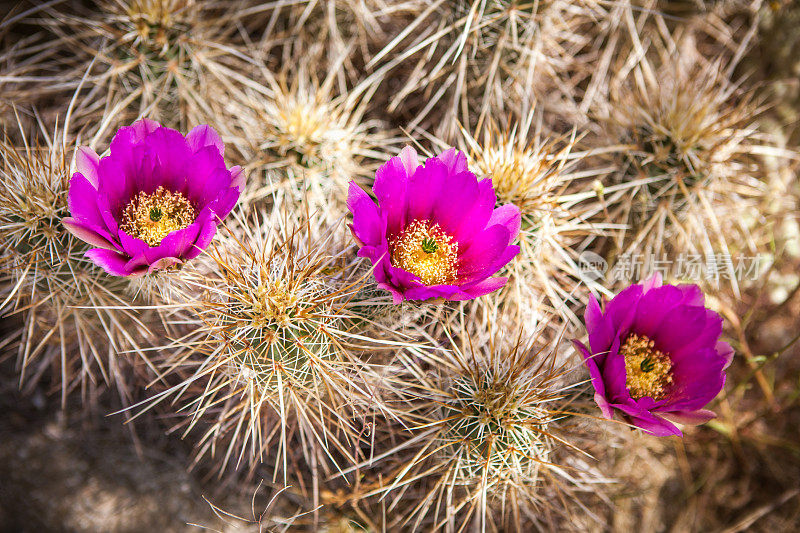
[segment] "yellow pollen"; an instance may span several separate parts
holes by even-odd
[[[180,193],[170,191],[160,186],[151,194],[140,192],[128,203],[123,212],[121,229],[130,235],[144,241],[150,246],[157,246],[171,232],[185,228],[195,221],[195,210],[187,198]]]
[[[391,264],[418,276],[424,285],[451,284],[457,279],[458,261],[458,243],[453,241],[453,237],[447,234],[436,224],[423,220],[414,220],[396,237],[390,241]]]
[[[253,324],[260,327],[275,325],[286,327],[294,317],[303,316],[303,310],[298,306],[299,298],[291,291],[287,284],[280,281],[269,285],[259,284],[256,290],[256,298],[253,304],[252,315]]]
[[[640,336],[636,334],[630,334],[625,341],[620,349],[620,354],[624,356],[626,372],[626,386],[632,398],[637,399],[644,397],[650,397],[657,401],[663,399],[666,393],[666,389],[673,381],[671,370],[672,363],[668,355],[656,349],[652,340],[645,336]]]

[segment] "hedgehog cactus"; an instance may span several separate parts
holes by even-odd
[[[483,349],[472,344],[463,351],[454,346],[442,355],[415,349],[399,356],[398,362],[414,379],[398,377],[396,393],[401,404],[409,407],[400,415],[412,432],[407,441],[395,448],[386,466],[391,475],[384,472],[380,492],[401,510],[396,525],[414,530],[433,524],[454,526],[460,524],[486,525],[495,510],[503,516],[510,512],[503,505],[504,494],[511,493],[530,510],[546,505],[550,493],[560,484],[555,478],[565,475],[558,464],[553,462],[554,449],[559,445],[578,451],[578,444],[568,435],[559,435],[558,421],[569,415],[559,407],[568,395],[569,368],[556,364],[557,345],[536,350],[532,344],[539,341],[508,343],[495,334]],[[413,505],[403,505],[400,500],[408,497],[413,494]]]
[[[20,315],[23,321],[18,352],[22,379],[32,376],[39,377],[49,365],[56,370],[52,379],[60,384],[63,405],[69,391],[78,386],[82,389],[96,384],[98,378],[117,382],[123,389],[118,360],[109,354],[108,345],[121,350],[142,334],[137,331],[137,322],[126,309],[125,285],[108,278],[84,256],[89,246],[68,232],[61,222],[68,213],[68,185],[71,174],[70,151],[62,132],[56,131],[51,134],[43,133],[46,143],[18,147],[7,139],[0,143],[0,255],[5,274],[1,287],[2,301],[0,311],[7,315]],[[108,342],[98,341],[107,336]]]
[[[250,295],[251,301],[232,300],[228,304],[224,321],[230,326],[225,333],[230,339],[235,355],[234,361],[241,366],[241,372],[265,390],[273,389],[284,384],[302,386],[314,380],[314,358],[329,359],[335,350],[326,332],[339,326],[341,319],[327,316],[316,309],[318,296],[326,289],[322,283],[311,280],[304,284],[292,286],[283,279],[261,280]]]
[[[593,181],[604,177],[603,169],[581,170],[585,163],[585,153],[573,153],[581,137],[576,131],[550,139],[534,122],[536,115],[533,111],[519,124],[504,130],[491,123],[472,134],[462,129],[462,144],[468,149],[472,167],[479,176],[490,176],[499,201],[517,206],[521,212],[520,259],[508,265],[509,286],[499,292],[501,298],[482,300],[481,305],[489,308],[492,316],[514,317],[506,326],[530,328],[550,314],[552,310],[576,325],[579,321],[570,308],[580,297],[580,288],[574,289],[574,280],[582,278],[588,287],[597,290],[596,280],[584,278],[580,269],[580,241],[585,246],[610,230],[610,224],[599,220],[589,221],[603,211],[591,189]]]
[[[483,476],[496,480],[523,477],[528,484],[536,481],[539,465],[548,461],[550,443],[547,436],[549,413],[535,398],[531,398],[524,383],[516,382],[507,374],[488,369],[484,374],[458,377],[449,385],[450,397],[444,401],[440,420],[447,421],[447,429],[441,437],[443,448],[440,454],[463,455],[460,477],[466,481],[478,480]]]
[[[311,235],[308,221],[291,230],[276,217],[264,222],[255,217],[226,228],[226,235],[199,264],[182,272],[185,293],[174,301],[180,303],[170,327],[186,333],[165,350],[159,365],[165,375],[180,376],[180,383],[157,394],[150,401],[157,404],[170,395],[183,400],[194,415],[183,423],[190,432],[195,425],[206,427],[197,459],[209,453],[220,472],[234,466],[250,472],[265,461],[274,461],[276,476],[279,470],[285,479],[294,475],[286,465],[300,454],[308,463],[327,470],[329,462],[355,462],[349,447],[359,439],[359,428],[368,413],[384,409],[371,389],[371,370],[351,354],[353,316],[349,303],[363,282],[353,275],[357,270],[332,268],[335,260]],[[219,457],[214,450],[224,445],[227,450]],[[276,439],[278,454],[273,456]]]
[[[757,154],[769,151],[755,133],[759,109],[753,104],[753,94],[741,90],[738,85],[720,75],[721,65],[702,63],[699,59],[672,54],[657,69],[653,61],[645,57],[637,68],[636,82],[624,82],[609,100],[610,112],[608,119],[611,129],[625,144],[617,160],[624,161],[612,177],[614,186],[628,191],[610,211],[611,216],[626,219],[631,227],[621,235],[619,245],[621,253],[635,253],[661,261],[666,255],[701,254],[712,257],[716,253],[738,252],[752,254],[753,243],[770,238],[761,234],[764,225],[754,224],[765,212],[762,208],[767,186],[758,177],[764,170],[766,161]],[[738,291],[737,280],[731,279],[734,291]],[[733,278],[731,271],[725,276]]]

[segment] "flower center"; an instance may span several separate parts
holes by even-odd
[[[390,242],[391,258],[392,265],[405,270],[419,277],[424,285],[450,284],[457,279],[458,260],[458,243],[453,241],[453,237],[445,233],[438,224],[433,224],[429,221],[415,220],[408,225],[400,234]]]
[[[672,363],[668,355],[654,348],[654,341],[645,336],[640,336],[633,333],[628,336],[620,349],[620,354],[624,356],[626,372],[626,386],[632,398],[637,399],[644,397],[650,397],[657,401],[664,398],[667,386],[673,382],[672,371]]]
[[[180,193],[170,191],[160,186],[151,194],[140,192],[128,203],[123,212],[121,229],[130,235],[144,241],[150,246],[157,246],[170,233],[187,227],[195,220],[195,210],[187,198]]]

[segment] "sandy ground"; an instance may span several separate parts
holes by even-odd
[[[201,531],[186,524],[192,522],[211,525],[216,523],[210,508],[202,499],[203,491],[195,478],[186,472],[187,447],[176,438],[162,438],[158,441],[141,442],[138,451],[128,427],[121,426],[121,416],[104,417],[98,413],[67,416],[56,402],[50,401],[39,390],[30,397],[22,397],[16,390],[16,383],[4,378],[0,395],[0,529],[4,532],[80,531],[85,532],[162,532]]]

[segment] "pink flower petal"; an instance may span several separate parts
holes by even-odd
[[[450,174],[455,174],[469,171],[468,167],[466,155],[462,152],[455,149],[456,148],[451,147],[436,157],[446,165]]]
[[[652,276],[646,279],[643,284],[643,292],[647,292],[655,288],[661,287],[663,280],[661,272],[655,272]]]
[[[409,178],[407,219],[409,222],[415,220],[430,220],[434,207],[438,202],[447,201],[441,196],[449,194],[449,190],[445,190],[445,185],[449,180],[447,167],[437,159],[430,159]]]
[[[120,243],[125,253],[131,257],[137,257],[144,254],[145,250],[151,247],[143,240],[130,235],[123,230],[120,230],[118,234]]]
[[[674,423],[678,423],[688,425],[698,425],[703,424],[717,417],[713,411],[702,409],[694,411],[662,412],[659,413],[660,415]]]
[[[458,279],[464,282],[473,282],[485,278],[494,273],[493,269],[499,261],[505,264],[518,253],[519,247],[511,247],[507,245],[509,239],[507,227],[500,225],[496,225],[486,229],[473,238],[466,252],[459,255]]]
[[[116,246],[112,243],[113,239],[109,234],[100,228],[90,226],[68,216],[61,221],[65,228],[72,234],[79,239],[93,246],[111,250],[116,250]]]
[[[508,277],[491,277],[466,287],[462,287],[463,293],[469,297],[465,299],[474,299],[496,291],[505,286],[508,281]]]
[[[119,128],[111,142],[110,148],[111,156],[118,161],[123,169],[132,173],[135,171],[140,155],[134,154],[136,147],[140,145],[147,136],[161,127],[157,122],[147,119],[143,119],[128,127]]]
[[[519,234],[521,226],[521,214],[519,208],[512,204],[507,204],[494,209],[491,216],[486,225],[488,227],[498,224],[505,226],[508,229],[510,238],[508,244],[512,244]]]
[[[160,185],[169,190],[177,191],[184,187],[187,180],[193,180],[194,176],[189,175],[189,163],[193,155],[187,141],[181,133],[169,128],[161,127],[149,134],[142,143],[147,155],[155,159],[155,163],[152,171],[140,176],[143,181],[143,186],[139,189],[150,193]],[[224,169],[224,161],[219,164]],[[216,147],[210,149],[216,151]]]
[[[98,188],[99,180],[98,176],[99,162],[99,156],[91,149],[87,147],[81,147],[77,149],[76,160],[76,170],[86,178],[96,190]]]
[[[149,265],[146,273],[151,274],[159,270],[165,269],[179,264],[183,264],[181,260],[175,257],[165,257],[160,259]]]
[[[685,296],[684,292],[672,285],[667,285],[644,292],[638,302],[638,307],[631,327],[632,331],[638,334],[653,338],[664,319],[671,314],[674,309],[681,304]]]
[[[240,192],[243,190],[245,183],[246,177],[241,167],[237,165],[230,168],[231,177],[231,181],[230,186],[238,188]]]
[[[403,299],[413,301],[421,301],[439,298],[452,299],[467,299],[468,295],[459,290],[458,286],[450,285],[442,285],[428,286],[420,285],[420,286],[409,288],[403,291]],[[462,297],[458,298],[460,294]]]
[[[197,152],[202,148],[210,146],[215,147],[220,156],[224,156],[224,152],[225,146],[218,134],[210,125],[199,125],[192,129],[186,136],[186,140],[192,152]]]
[[[406,225],[407,197],[410,177],[400,157],[394,157],[378,169],[373,187],[373,191],[378,200],[381,214],[386,221],[388,235],[398,235]]]
[[[406,176],[411,176],[417,169],[420,165],[416,150],[411,145],[407,145],[400,152],[399,158],[405,170]]]
[[[207,205],[207,208],[214,213],[214,221],[222,221],[231,211],[240,197],[240,193],[238,188],[230,188],[221,192],[218,197]]]
[[[640,409],[631,404],[616,404],[610,404],[615,408],[625,413],[627,421],[631,424],[654,436],[671,436],[673,435],[682,436],[682,432],[672,422],[645,410]]]
[[[721,360],[724,362],[723,369],[727,369],[731,363],[733,359],[734,355],[734,349],[726,342],[722,341],[718,341],[715,346],[716,351]]]
[[[439,224],[445,232],[454,235],[464,220],[464,215],[472,210],[479,197],[479,190],[477,178],[473,174],[466,172],[449,176],[447,184],[446,201],[441,201],[436,204],[432,214],[432,220]]]
[[[192,238],[193,242],[188,248],[186,252],[180,256],[187,260],[192,259],[200,255],[203,251],[207,249],[216,234],[217,228],[217,223],[216,216],[208,216],[210,217],[199,216],[195,224],[197,225],[197,233],[193,236],[187,233],[186,238]]]
[[[138,191],[143,189],[136,180],[142,175],[151,173],[153,169],[144,167],[144,161],[140,160],[136,163],[136,167],[127,171],[115,157],[105,157],[100,160],[99,167],[99,184],[98,193],[105,198],[111,212],[119,214]],[[152,158],[148,163],[153,164]]]
[[[595,298],[591,297],[587,305],[584,316],[584,320],[589,336],[589,342],[591,349],[594,354],[603,354],[609,350],[615,338],[615,332],[610,321],[605,316],[602,312],[599,304]]]
[[[71,177],[68,194],[68,208],[73,218],[89,226],[105,227],[105,223],[97,203],[98,195],[97,191],[88,179],[81,174],[77,172]]]
[[[347,204],[349,209],[353,216],[353,221],[352,230],[355,237],[363,244],[375,246],[385,239],[385,227],[378,211],[378,209],[373,200],[352,180],[349,185]]]
[[[91,249],[86,252],[85,256],[97,265],[104,269],[108,274],[116,276],[139,276],[145,273],[147,269],[139,269],[131,270],[125,267],[129,260],[128,256],[115,251],[104,249]]]
[[[213,169],[206,175],[199,174],[197,179],[192,178],[189,182],[188,198],[197,209],[201,209],[208,205],[219,197],[226,191],[230,189],[231,177],[230,172],[223,165]],[[233,189],[236,193],[238,199],[238,189]]]
[[[462,219],[458,227],[453,233],[455,239],[463,248],[464,252],[470,244],[474,235],[478,234],[485,228],[492,226],[489,222],[493,213],[496,202],[496,196],[490,180],[486,179],[478,182],[478,192],[476,200],[470,209],[462,214]],[[516,236],[510,236],[506,244],[510,244]],[[517,233],[519,228],[516,228]]]

